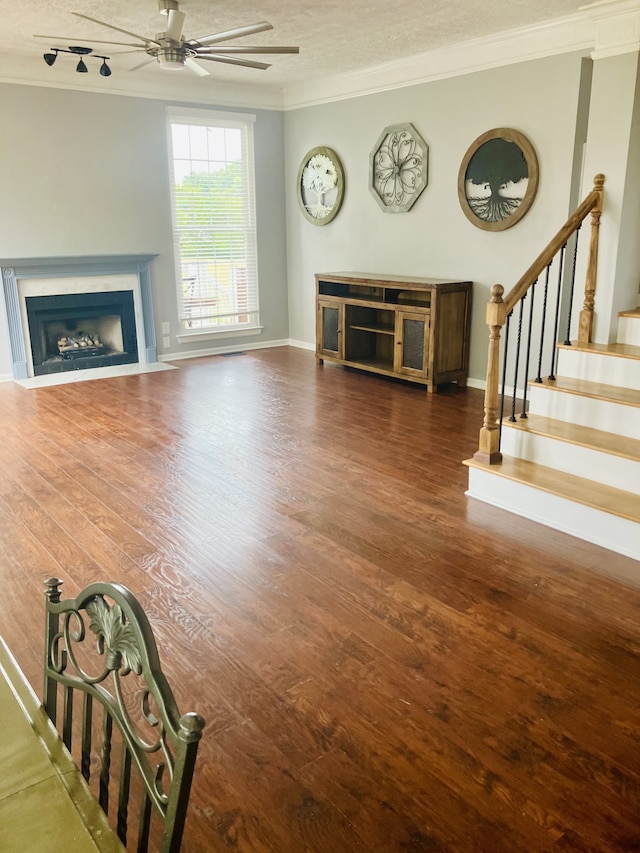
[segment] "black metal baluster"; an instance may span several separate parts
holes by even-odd
[[[512,315],[511,311],[507,316],[506,320],[504,342],[503,364],[502,371],[502,381],[500,407],[499,430],[499,447],[501,442],[502,425],[504,414],[504,406],[506,386],[507,363],[510,325]]]
[[[538,360],[538,369],[535,381],[538,383],[542,383],[541,373],[543,356],[546,315],[550,270],[553,260],[546,267],[542,314],[541,327],[540,344]]]
[[[555,380],[555,370],[557,354],[557,347],[559,324],[559,316],[561,291],[562,273],[564,261],[564,257],[567,243],[565,243],[560,251],[558,276],[557,283],[557,287],[556,306],[554,323],[553,344],[551,362],[551,371],[549,376],[549,380]]]
[[[518,327],[516,349],[516,356],[514,369],[511,414],[509,418],[510,423],[516,421],[515,413],[516,407],[517,387],[521,345],[521,339],[524,305],[526,298],[526,292],[519,302],[519,310]]]
[[[569,304],[568,311],[568,316],[566,334],[565,345],[571,346],[570,337],[570,329],[571,323],[575,280],[579,233],[582,222],[577,227],[575,234],[575,240],[572,263]]]
[[[530,357],[532,334],[532,327],[534,307],[535,289],[537,282],[537,278],[533,283],[530,290],[531,295],[527,341],[526,358],[524,376],[523,399],[522,411],[520,417],[522,419],[527,419],[527,414],[526,408],[527,404],[527,395],[529,371]]]

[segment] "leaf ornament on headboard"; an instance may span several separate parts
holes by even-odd
[[[142,661],[134,633],[130,625],[126,622],[120,606],[116,603],[111,609],[101,596],[96,596],[86,607],[86,611],[91,619],[89,626],[90,630],[97,636],[99,653],[105,655],[105,663],[109,670],[116,671],[122,667],[121,674],[126,676],[131,670],[139,675],[142,671]]]

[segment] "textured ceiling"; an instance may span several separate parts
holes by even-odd
[[[182,0],[179,7],[186,15],[184,34],[188,39],[267,19],[275,27],[272,31],[238,40],[233,44],[300,45],[300,54],[257,58],[273,63],[270,69],[263,71],[206,63],[206,68],[216,80],[280,87],[316,80],[332,75],[351,72],[460,42],[573,14],[582,6],[580,0],[446,0],[306,0]],[[74,10],[150,38],[163,29],[166,19],[158,13],[157,0],[70,0],[66,9],[62,0],[14,0],[3,4],[0,47],[5,63],[10,56],[38,58],[49,48],[84,44],[83,39],[132,40],[126,36],[72,16]],[[114,75],[121,75],[145,58],[143,53],[117,54],[127,48],[93,45],[95,52],[110,54]],[[135,74],[165,74],[158,66],[150,65]],[[62,38],[35,39],[34,33]]]

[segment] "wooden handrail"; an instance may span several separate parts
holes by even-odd
[[[504,299],[507,313],[510,313],[525,293],[585,219],[588,213],[597,208],[598,218],[601,211],[604,180],[604,175],[599,174],[594,177],[594,188],[579,206],[514,286]]]
[[[594,188],[569,218],[504,298],[502,285],[492,286],[492,297],[487,306],[486,321],[490,333],[484,406],[484,420],[480,431],[478,451],[473,455],[477,460],[490,464],[496,464],[502,461],[499,444],[500,440],[500,426],[498,422],[499,374],[499,354],[501,330],[509,315],[559,251],[564,247],[571,236],[576,232],[587,215],[591,212],[591,233],[586,277],[584,306],[580,314],[578,338],[582,342],[589,342],[592,334],[596,277],[599,229],[605,176],[599,173],[594,179]]]

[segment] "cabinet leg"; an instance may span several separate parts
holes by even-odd
[[[316,356],[317,367],[318,366],[322,366],[324,363],[324,359],[318,356]]]
[[[467,378],[465,375],[465,377],[458,379],[457,382],[458,387],[462,388],[466,388],[467,386]]]

